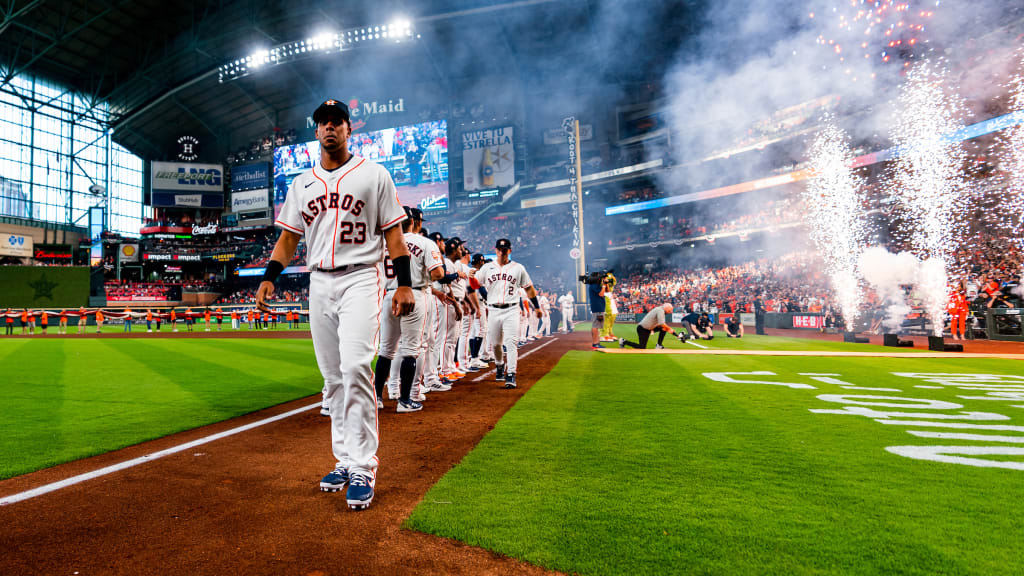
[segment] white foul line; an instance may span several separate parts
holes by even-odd
[[[321,406],[320,402],[271,417],[244,425],[183,444],[90,472],[78,475],[10,496],[0,498],[0,506],[5,506],[52,492],[89,480],[123,470],[202,445],[271,423]]]
[[[708,347],[700,344],[698,344],[690,340],[685,341],[689,344],[696,346],[699,348],[704,349],[708,349]]]
[[[525,353],[519,356],[518,359],[520,360],[531,354],[536,351],[554,342],[554,340],[550,340],[537,347],[532,349]],[[472,382],[477,382],[482,380],[486,378],[489,374],[493,374],[496,370],[490,370],[472,380]]]

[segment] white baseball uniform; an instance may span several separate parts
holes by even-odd
[[[558,301],[565,326],[565,330],[568,332],[573,332],[573,321],[574,299],[570,291],[569,293],[559,297]]]
[[[516,374],[518,354],[516,347],[520,321],[519,296],[519,289],[532,287],[532,281],[523,266],[517,262],[510,261],[502,267],[496,261],[484,265],[476,274],[477,279],[487,292],[488,318],[488,330],[491,343],[493,347],[497,364],[505,364],[506,374]],[[502,348],[503,344],[508,357],[503,361]]]
[[[384,231],[406,219],[391,176],[381,165],[353,155],[344,165],[334,170],[326,170],[318,164],[294,179],[277,221],[277,226],[305,236],[307,247],[307,262],[310,268],[310,325],[316,358],[326,384],[326,400],[330,407],[333,452],[339,467],[374,478],[378,464],[377,451],[379,443],[376,402],[371,365],[377,347],[384,282],[379,265],[384,253]]]
[[[430,286],[430,272],[442,266],[440,255],[435,243],[419,235],[407,232],[403,236],[410,255],[410,274],[415,304],[415,308],[412,313],[399,317],[392,315],[392,306],[393,296],[398,286],[397,278],[389,258],[385,258],[383,266],[387,281],[384,301],[379,356],[394,360],[397,356],[404,358],[419,358],[426,327],[425,300],[427,296],[424,291]],[[395,361],[392,365],[392,373],[398,373],[400,363]],[[413,396],[420,394],[414,383]]]
[[[474,316],[476,315],[464,312],[459,324],[457,332],[458,339],[456,356],[458,363],[458,369],[463,372],[467,372],[470,361],[469,344]],[[460,260],[455,262],[459,270],[463,272],[468,276],[474,272],[464,261]],[[456,281],[461,284],[465,295],[463,299],[468,298],[469,292],[469,284],[468,279],[460,279]]]
[[[550,302],[546,295],[541,294],[539,300],[540,308],[543,314],[541,321],[541,325],[539,329],[539,335],[550,336],[551,323],[550,312]]]

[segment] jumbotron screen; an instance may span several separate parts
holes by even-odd
[[[349,139],[350,152],[383,165],[390,173],[396,185],[400,201],[405,205],[416,206],[425,211],[447,210],[449,204],[448,151],[448,135],[446,119],[369,132],[353,133]],[[274,150],[274,207],[276,219],[286,198],[290,184],[296,175],[311,168],[319,159],[320,149],[318,141],[314,141],[279,147]]]

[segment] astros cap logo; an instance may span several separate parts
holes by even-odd
[[[333,100],[327,100],[324,105],[333,106],[337,104],[337,101]]]

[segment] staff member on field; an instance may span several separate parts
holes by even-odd
[[[666,334],[672,334],[678,336],[668,324],[666,320],[666,315],[671,314],[673,307],[669,302],[655,308],[648,312],[638,325],[637,330],[639,342],[635,343],[622,338],[619,339],[620,348],[627,347],[642,349],[646,349],[650,337],[652,333],[657,332],[658,336],[657,349],[664,349],[663,342]]]

